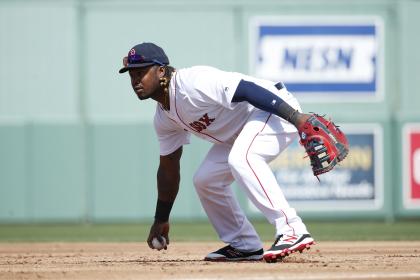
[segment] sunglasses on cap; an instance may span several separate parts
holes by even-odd
[[[148,60],[144,57],[144,56],[135,54],[133,55],[129,55],[127,59],[128,64],[134,64],[151,63],[156,64],[162,66],[166,65],[165,64],[156,59]]]

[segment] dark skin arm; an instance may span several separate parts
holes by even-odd
[[[167,202],[171,202],[175,201],[179,189],[180,175],[180,160],[182,153],[182,146],[174,152],[168,155],[164,156],[160,156],[160,162],[157,173],[157,177],[158,199]],[[162,222],[155,220],[151,227],[149,235],[147,241],[149,247],[153,249],[152,243],[152,239],[155,237],[159,239],[160,235],[164,237],[169,245],[169,230],[170,226],[168,221],[166,222]],[[163,249],[167,249],[166,245]]]

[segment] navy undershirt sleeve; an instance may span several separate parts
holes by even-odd
[[[268,90],[252,82],[241,80],[239,83],[237,88],[232,99],[232,102],[239,102],[246,101],[258,108],[265,111],[278,115],[279,113],[280,105],[286,102],[279,97]]]

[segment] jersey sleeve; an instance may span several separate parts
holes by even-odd
[[[182,146],[190,143],[190,133],[180,127],[172,120],[161,111],[161,109],[157,108],[154,119],[154,125],[156,133],[158,138],[160,149],[160,155],[164,156],[172,153]]]
[[[210,99],[216,103],[221,105],[229,109],[233,109],[239,104],[231,101],[240,81],[244,77],[239,73],[222,71],[218,69],[211,67],[200,67],[196,72],[193,83],[194,88]]]

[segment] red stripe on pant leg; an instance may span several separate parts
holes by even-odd
[[[263,127],[254,137],[249,146],[247,150],[246,156],[246,160],[249,166],[253,173],[260,185],[264,192],[272,207],[274,208],[274,206],[266,191],[261,182],[259,178],[254,170],[251,165],[248,159],[248,154],[251,147],[255,139],[264,129],[266,125],[272,114],[270,114],[267,119]]]
[[[247,150],[246,156],[246,160],[251,170],[259,183],[271,205],[274,209],[274,206],[265,189],[260,180],[258,176],[252,167],[248,159],[248,157],[249,151],[256,137],[263,131],[267,124],[272,114],[270,114],[267,119],[263,127],[254,137],[249,146]],[[295,235],[295,231],[293,227],[289,224],[287,216],[284,211],[280,209],[280,210],[284,216],[286,221],[286,224],[293,230],[293,234]]]
[[[295,231],[293,227],[289,224],[287,215],[286,215],[284,211],[280,209],[280,210],[283,214],[286,220],[286,224],[292,229],[293,233],[293,235],[295,235]]]

